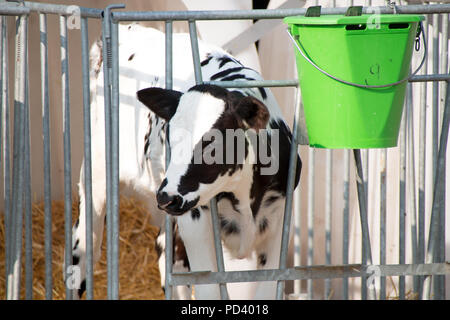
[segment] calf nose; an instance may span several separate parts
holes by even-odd
[[[158,192],[157,197],[158,207],[163,210],[170,211],[175,211],[181,207],[183,202],[183,200],[181,196],[177,195],[170,195],[166,192]]]

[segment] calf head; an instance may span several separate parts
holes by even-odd
[[[246,135],[249,131],[256,132],[265,128],[269,119],[269,113],[265,105],[256,98],[229,91],[220,87],[211,85],[196,85],[183,94],[177,91],[158,88],[147,88],[137,92],[138,99],[159,117],[164,119],[168,125],[168,141],[171,152],[170,161],[163,180],[157,194],[157,200],[160,208],[173,215],[180,215],[198,206],[207,204],[210,199],[220,192],[226,191],[235,182],[239,180],[244,164],[251,153]]]

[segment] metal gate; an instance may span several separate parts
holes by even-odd
[[[450,111],[448,61],[448,17],[450,5],[444,4],[376,7],[363,7],[363,13],[427,13],[433,22],[433,35],[427,32],[428,46],[432,49],[431,72],[415,76],[410,79],[400,139],[400,198],[398,239],[400,248],[398,264],[386,264],[386,169],[385,164],[376,179],[380,179],[380,264],[374,264],[367,216],[369,151],[353,150],[362,238],[361,264],[348,264],[349,205],[350,173],[350,150],[344,150],[344,182],[342,196],[346,202],[343,214],[343,242],[342,265],[331,264],[331,179],[332,158],[336,151],[326,150],[325,230],[326,254],[326,265],[314,265],[312,236],[314,223],[314,159],[316,150],[308,148],[308,257],[307,266],[300,266],[300,237],[296,235],[296,267],[287,267],[289,232],[294,196],[294,174],[289,175],[288,181],[279,269],[225,272],[219,230],[216,205],[211,203],[218,272],[172,273],[172,218],[166,217],[166,298],[171,299],[173,285],[220,283],[221,297],[227,299],[226,282],[278,281],[276,299],[282,299],[286,280],[296,280],[296,293],[300,293],[300,279],[308,280],[306,291],[309,298],[313,298],[312,280],[325,279],[324,297],[330,297],[330,279],[342,279],[342,298],[348,298],[348,279],[356,277],[361,278],[362,284],[369,283],[372,277],[379,279],[379,286],[361,285],[361,298],[386,299],[386,277],[399,276],[399,299],[405,299],[405,276],[414,276],[414,292],[424,299],[445,299],[445,279],[450,273],[450,265],[445,261],[446,239],[445,225],[449,210],[445,208],[446,158]],[[87,246],[86,287],[88,300],[93,298],[93,278],[90,120],[88,19],[101,19],[102,24],[105,112],[107,197],[108,299],[118,299],[119,252],[118,211],[119,196],[118,155],[119,120],[118,23],[126,21],[164,21],[166,38],[166,88],[172,88],[172,27],[174,21],[186,21],[189,25],[196,83],[204,83],[200,69],[196,23],[200,20],[279,19],[292,15],[304,15],[307,9],[287,9],[231,11],[128,12],[111,10],[125,7],[113,4],[104,10],[29,2],[0,4],[1,24],[1,49],[2,153],[4,197],[5,255],[7,298],[17,300],[20,296],[23,225],[25,229],[25,298],[32,299],[31,191],[28,74],[28,15],[39,13],[43,141],[44,155],[45,232],[46,272],[45,286],[47,299],[52,299],[51,222],[50,164],[48,73],[47,14],[59,15],[60,22],[61,73],[64,138],[65,266],[66,279],[72,275],[72,201],[69,81],[67,28],[72,24],[80,24],[83,84],[84,153],[86,185]],[[13,135],[10,139],[9,81],[8,68],[12,66],[8,59],[7,16],[15,16],[16,26],[14,74]],[[432,138],[431,151],[432,189],[425,188],[426,124],[425,120],[426,82],[432,82]],[[208,82],[225,87],[296,87],[298,82],[294,79],[238,82]],[[293,160],[302,139],[300,132],[301,100],[298,94],[294,117],[293,132],[294,142],[290,155]],[[407,205],[412,217],[412,263],[406,264],[405,215]],[[432,207],[429,219],[428,244],[425,246],[425,195],[432,198]],[[413,108],[413,82],[420,82],[424,85],[420,98],[420,109]],[[420,143],[414,144],[414,112],[420,112]],[[321,14],[344,14],[347,8],[323,8]],[[299,222],[298,193],[296,199],[295,222]],[[380,157],[385,163],[388,151],[380,150]],[[439,29],[442,35],[442,53],[439,53]],[[414,147],[419,148],[419,161],[414,159]],[[415,162],[419,163],[418,184],[416,180]],[[296,161],[291,161],[290,173],[295,172]],[[71,297],[71,288],[66,286],[66,297]]]

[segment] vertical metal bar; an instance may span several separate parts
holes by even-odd
[[[165,85],[166,89],[172,89],[173,87],[173,22],[171,21],[166,21],[165,24],[165,56],[166,61],[165,70],[166,77],[165,80]]]
[[[48,53],[47,30],[47,18],[46,14],[39,14],[40,34],[40,50],[41,72],[41,92],[42,114],[43,137],[44,185],[44,209],[45,257],[45,297],[47,300],[51,300],[53,296],[52,292],[53,287],[52,272],[52,225],[51,192],[50,139],[50,128],[49,105],[49,90],[48,67]]]
[[[363,175],[362,180],[363,186],[364,184],[365,196],[366,212],[368,212],[369,197],[368,196],[368,184],[369,162],[369,148],[361,151],[362,161]],[[367,247],[365,235],[363,233],[361,241],[361,263],[365,266],[367,263],[367,253],[366,251]],[[367,287],[365,284],[368,278],[364,275],[362,275],[361,280],[361,300],[367,300],[368,296],[367,295]]]
[[[301,242],[301,224],[302,226],[301,217],[302,219],[301,212],[301,198],[300,185],[294,191],[294,220],[295,218],[294,225],[295,229],[294,240],[294,266],[301,266],[301,251],[302,247]],[[294,280],[294,294],[301,294],[301,281],[301,279]],[[299,87],[296,90],[296,101],[295,108],[301,108],[301,93]]]
[[[437,162],[438,146],[439,116],[439,83],[435,81],[432,84],[433,99],[432,100],[432,153],[433,183],[436,178],[434,175]],[[439,14],[433,14],[433,43],[433,49],[432,66],[434,75],[439,73]]]
[[[14,146],[13,157],[14,161],[13,166],[12,216],[11,223],[13,230],[12,240],[13,239],[11,254],[14,256],[10,263],[8,278],[10,277],[8,282],[7,295],[7,299],[19,299],[20,293],[21,264],[22,250],[23,203],[24,171],[24,131],[25,127],[24,122],[25,95],[26,85],[25,61],[27,46],[26,26],[28,17],[23,15],[16,18],[16,60],[15,73],[14,96]]]
[[[217,203],[215,198],[210,201],[212,220],[212,224],[213,228],[215,249],[216,253],[217,267],[218,271],[221,272],[225,271],[224,264],[222,245],[220,233],[220,225],[218,215]],[[200,84],[203,82],[201,70],[200,59],[198,44],[197,32],[196,25],[195,21],[191,20],[189,22],[189,29],[191,44],[193,60],[194,67],[194,71],[196,84]],[[228,294],[226,286],[226,283],[219,283],[221,299],[224,300],[228,300]]]
[[[370,240],[368,221],[367,217],[366,192],[363,181],[364,181],[360,150],[358,148],[353,150],[356,168],[356,177],[360,215],[362,234],[364,240],[363,243],[364,245],[365,259],[368,265],[372,265],[372,258]],[[374,300],[376,297],[375,285],[368,291],[368,299]],[[361,283],[361,287],[365,287],[365,283]]]
[[[70,127],[70,105],[69,82],[68,44],[67,33],[67,17],[63,16],[60,16],[60,28],[61,62],[61,74],[62,96],[63,118],[63,130],[64,152],[64,205],[65,227],[65,267],[66,279],[69,279],[70,276],[68,267],[72,265],[72,194],[71,189],[72,185],[71,178],[71,150]],[[72,291],[71,286],[66,285],[66,299],[68,300],[72,299]]]
[[[122,4],[114,4],[106,7],[103,13],[102,29],[103,37],[103,48],[102,52],[103,56],[104,85],[105,125],[105,154],[106,176],[106,193],[107,197],[106,204],[107,234],[107,265],[108,278],[107,295],[109,300],[117,300],[119,296],[119,278],[118,274],[119,262],[118,256],[119,246],[119,232],[118,225],[119,221],[118,212],[119,201],[118,176],[119,165],[118,158],[118,105],[119,101],[118,78],[118,29],[112,26],[111,10],[126,7]]]
[[[450,114],[450,90],[447,90],[446,94],[445,107],[443,117],[443,123],[440,138],[438,157],[438,165],[436,168],[436,178],[434,188],[432,212],[430,220],[429,238],[426,257],[426,263],[432,263],[436,255],[436,247],[439,245],[438,238],[434,236],[439,226],[440,221],[439,214],[443,206],[445,206],[445,165],[449,130]],[[430,299],[431,295],[431,277],[429,276],[425,281],[423,291],[423,299]]]
[[[325,262],[327,265],[331,265],[331,239],[332,207],[332,150],[327,148],[326,153],[326,157],[325,190],[325,253],[326,257]],[[331,291],[331,279],[325,279],[324,298],[326,299],[330,299]]]
[[[413,125],[414,125],[413,113],[412,84],[408,82],[407,87],[406,105],[407,135],[407,164],[408,190],[409,198],[408,203],[410,204],[409,211],[410,221],[411,225],[410,229],[411,235],[411,239],[412,257],[413,263],[419,263],[417,251],[418,251],[417,228],[417,219],[416,196],[415,170],[414,141]],[[414,276],[414,292],[418,293],[419,287],[419,279]]]
[[[287,259],[289,239],[289,235],[292,213],[292,206],[296,172],[297,170],[297,155],[299,136],[299,130],[298,126],[301,111],[300,104],[300,99],[298,99],[295,108],[293,124],[293,136],[290,149],[289,166],[286,190],[286,198],[284,210],[281,245],[280,252],[279,269],[285,269],[287,265]],[[283,299],[284,289],[284,281],[278,281],[277,284],[276,299],[279,300]]]
[[[111,228],[112,232],[112,259],[113,263],[112,268],[113,279],[112,286],[112,298],[115,300],[119,299],[119,63],[118,40],[118,23],[115,23],[110,20],[111,26],[112,64],[112,79],[111,118],[111,172],[112,188],[111,192],[112,212],[112,224]]]
[[[165,241],[166,249],[165,272],[165,300],[171,300],[173,295],[173,287],[171,284],[171,278],[173,262],[173,219],[170,215],[166,215],[165,220]],[[170,155],[170,152],[166,151],[166,158],[167,159],[167,155]],[[166,129],[166,137],[168,134],[170,130]],[[166,144],[166,149],[167,151],[168,142]],[[171,160],[167,160],[166,159],[166,163]]]
[[[425,216],[426,196],[426,177],[425,179],[426,172],[425,168],[426,162],[426,132],[427,114],[426,110],[427,98],[427,82],[423,82],[420,84],[419,107],[419,173],[418,182],[419,186],[418,205],[418,258],[421,263],[424,263],[425,259]],[[428,25],[427,20],[422,22],[423,32],[426,39],[428,39]],[[422,291],[423,276],[419,276],[419,285],[418,292]],[[427,74],[428,63],[424,63],[422,70],[422,74]]]
[[[433,82],[432,87],[433,91],[432,108],[432,158],[433,186],[434,186],[436,178],[438,156],[439,142],[438,140],[439,136],[439,82]],[[439,73],[439,20],[440,14],[433,14],[433,73],[435,74]],[[442,294],[441,289],[440,280],[443,278],[436,275],[434,283],[434,299],[441,299]],[[435,248],[435,260],[432,262],[439,262],[442,252],[440,252],[441,246],[437,245]],[[439,224],[435,234],[436,239],[440,239],[443,232],[442,226]],[[439,219],[441,221],[440,213],[438,211]]]
[[[441,74],[447,73],[448,67],[448,43],[449,35],[448,31],[449,23],[449,14],[442,14],[442,27],[441,32],[442,46],[440,59],[439,63],[440,65],[439,69]],[[445,105],[445,101],[444,97],[446,96],[447,84],[445,80],[440,83],[440,105],[439,110],[440,108],[440,113],[439,117],[442,122]]]
[[[220,273],[225,271],[224,265],[224,261],[222,247],[220,231],[220,224],[218,215],[217,204],[216,198],[212,198],[210,202],[211,210],[212,221],[214,241],[215,250],[216,254],[217,268]],[[220,283],[219,285],[220,291],[220,295],[222,300],[228,300],[229,298],[227,290],[226,283]]]
[[[109,14],[104,13],[102,25],[102,36],[103,44],[102,48],[104,81],[104,103],[105,125],[105,161],[106,183],[106,211],[107,233],[107,281],[108,285],[107,294],[108,299],[112,299],[113,294],[111,290],[113,281],[112,264],[114,263],[112,259],[112,210],[112,185],[111,178],[112,180],[111,169],[111,83],[110,76],[111,60],[109,55],[111,43],[110,35]]]
[[[344,173],[343,186],[343,196],[344,200],[343,219],[343,228],[342,232],[343,236],[343,255],[342,262],[344,265],[349,263],[349,203],[350,203],[349,199],[350,175],[350,150],[347,149],[343,151],[344,153],[343,162],[344,166],[343,175]],[[343,286],[342,299],[347,300],[349,296],[348,287],[348,278],[344,277],[343,280]]]
[[[3,112],[3,94],[4,96],[3,86],[4,78],[8,78],[8,75],[5,75],[3,68],[4,62],[3,64],[4,56],[4,46],[6,42],[3,36],[4,20],[7,18],[1,15],[0,16],[0,66],[1,70],[0,75],[0,157],[3,153]],[[7,254],[8,240],[6,235],[8,233],[5,229],[4,237],[5,257],[4,255],[5,261],[5,267],[8,264],[7,259]],[[3,215],[4,226],[8,224],[7,219],[5,212]],[[7,268],[5,268],[5,279],[7,279]],[[0,159],[0,163],[2,163],[3,159]]]
[[[194,63],[194,71],[196,84],[200,84],[203,82],[201,70],[200,59],[198,45],[198,41],[196,25],[195,21],[190,20],[189,23],[189,30],[191,43],[193,59]]]
[[[301,241],[301,196],[300,187],[297,187],[294,191],[294,217],[295,221],[294,230],[294,266],[302,266],[301,257],[301,250],[302,248]],[[301,279],[296,279],[298,280],[294,280],[294,294],[301,294]]]
[[[28,53],[26,50],[25,55],[25,93],[24,116],[24,184],[24,198],[25,220],[24,219],[25,227],[25,299],[32,300],[33,294],[33,270],[32,247],[32,221],[31,198],[31,176],[30,145],[30,133],[29,124],[30,120],[29,111],[29,85],[28,62]],[[26,33],[28,33],[27,26],[26,28]]]
[[[442,17],[442,46],[440,62],[440,73],[445,74],[448,69],[448,43],[449,35],[448,31],[449,25],[449,14],[444,14]],[[446,255],[445,257],[446,249],[445,250],[446,242],[446,229],[445,227],[446,223],[445,210],[445,206],[443,206],[440,214],[441,220],[440,224],[441,228],[440,239],[440,251],[441,253],[440,262],[446,261]],[[440,107],[440,114],[439,118],[443,119],[444,110],[445,106],[445,102],[444,98],[448,89],[447,82],[441,82],[440,93],[442,103]],[[446,276],[440,276],[441,280],[440,283],[442,287],[441,290],[442,294],[441,299],[446,300],[446,282],[445,280]]]
[[[399,212],[399,264],[405,264],[405,235],[406,195],[406,127],[406,112],[404,112],[402,116],[400,135],[399,139],[400,143],[400,169]],[[405,276],[399,276],[399,299],[405,299]]]
[[[168,301],[172,299],[173,291],[173,287],[171,284],[171,279],[173,263],[173,219],[168,213],[165,217],[165,259],[165,297]],[[172,89],[173,83],[172,79],[173,71],[172,56],[173,26],[172,21],[166,21],[165,24],[165,85],[166,89]],[[165,165],[166,171],[170,162],[170,149],[168,137],[169,137],[169,127],[166,123],[165,158],[166,158]]]
[[[86,299],[90,300],[94,298],[93,293],[93,227],[92,204],[92,171],[91,148],[91,129],[90,106],[89,58],[88,25],[88,20],[84,16],[81,20],[81,34],[82,56],[82,74],[83,96],[83,106],[84,138],[84,181],[86,228]]]
[[[4,47],[6,43],[3,33],[4,25],[5,27],[4,21],[6,17],[0,15],[0,66],[1,70],[0,75],[0,133],[1,137],[0,142],[0,153],[3,154],[3,130],[4,126],[3,125],[4,121],[3,116],[3,98],[4,92],[3,88],[4,78],[6,79],[9,75],[5,75],[3,68],[4,62],[3,64],[4,58]],[[7,267],[8,264],[8,252],[7,250],[8,246],[7,229],[5,228],[4,238],[5,256],[5,266]],[[8,218],[5,212],[3,215],[4,222],[4,226],[9,228],[9,223]],[[5,279],[7,279],[7,269],[5,267]],[[6,289],[6,282],[5,287]]]
[[[308,232],[307,249],[308,247],[307,256],[307,265],[309,266],[314,264],[314,211],[315,203],[314,205],[315,197],[315,149],[310,147],[308,157],[308,199],[307,222]],[[313,280],[308,278],[307,283],[307,296],[309,300],[313,299]]]
[[[382,149],[380,153],[380,265],[386,265],[386,205],[387,195],[386,191],[387,163],[387,149]],[[380,277],[380,300],[386,300],[386,277]]]
[[[2,146],[3,164],[4,212],[5,236],[5,271],[6,287],[8,286],[8,282],[11,262],[12,229],[11,224],[11,190],[10,167],[10,162],[9,117],[9,78],[8,55],[7,24],[7,16],[2,17],[2,31],[1,35],[2,47],[1,63],[2,73],[2,98],[1,102],[2,116],[1,120],[2,124]]]

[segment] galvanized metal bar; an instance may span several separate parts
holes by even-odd
[[[444,81],[448,81],[450,77],[448,74],[419,74],[421,75],[416,75],[410,78],[409,81],[410,82],[425,82]],[[426,64],[423,65],[422,68],[425,68]],[[427,69],[424,69],[424,73],[426,73],[425,70]],[[426,28],[426,25],[424,25],[424,28]],[[426,32],[428,31],[423,31]]]
[[[119,299],[119,54],[118,49],[119,45],[118,36],[118,23],[111,23],[112,64],[111,72],[112,87],[111,110],[111,171],[112,177],[111,176],[112,187],[111,193],[112,211],[112,224],[111,228],[112,234],[112,241],[111,245],[113,266],[112,264],[112,297],[115,301]]]
[[[364,149],[361,153],[362,159],[362,163],[361,163],[363,171],[362,181],[364,186],[365,193],[364,194],[366,206],[367,213],[368,211],[369,198],[368,189],[368,184],[369,162],[369,149]],[[361,263],[365,265],[367,262],[367,251],[366,253],[367,248],[366,239],[363,233],[361,240]],[[367,300],[367,286],[363,284],[367,283],[367,280],[364,274],[361,279],[361,300]],[[361,222],[362,224],[362,219]]]
[[[301,254],[302,250],[301,231],[302,222],[301,207],[302,201],[300,184],[294,191],[294,200],[293,198],[294,211],[294,266],[301,266],[302,264]],[[295,108],[301,108],[301,92],[298,87],[296,90],[296,95]],[[301,280],[294,280],[294,294],[301,294]]]
[[[360,214],[361,226],[363,241],[365,257],[368,265],[372,265],[372,255],[371,250],[369,230],[367,217],[366,192],[363,181],[364,181],[360,150],[355,148],[353,151],[354,155],[356,170],[356,178],[359,208]],[[376,297],[375,285],[368,292],[368,299],[374,300]],[[361,283],[361,287],[365,287],[365,283]]]
[[[439,144],[439,129],[440,125],[439,116],[439,83],[433,82],[432,88],[433,92],[432,99],[432,161],[433,185],[436,178],[435,174],[437,170],[437,163]],[[440,65],[439,60],[440,56],[439,51],[439,22],[440,14],[433,14],[433,73],[439,73],[439,67]],[[441,300],[443,295],[441,283],[442,277],[435,277],[434,286],[434,299]],[[446,226],[439,223],[439,227],[434,235],[439,243],[440,243],[441,234],[445,233],[442,229]],[[435,247],[436,253],[434,262],[439,262],[442,254],[441,250],[441,246],[440,244]],[[441,212],[439,212],[439,219],[441,222]]]
[[[173,219],[168,213],[165,217],[165,296],[166,300],[171,300],[173,293],[172,277],[173,257]],[[172,21],[166,21],[165,24],[165,85],[166,89],[172,89],[173,83],[172,75],[173,77],[173,26]],[[165,146],[165,167],[167,171],[170,162],[171,152],[168,138],[169,136],[169,125],[166,123],[165,135],[166,133]]]
[[[72,199],[71,164],[71,150],[70,127],[70,112],[69,75],[67,25],[67,17],[63,16],[60,16],[60,38],[61,60],[61,79],[62,93],[63,123],[64,173],[64,212],[65,222],[64,226],[65,232],[65,269],[66,281],[71,275],[68,270],[73,270],[68,268],[73,264],[72,259]],[[72,287],[66,284],[66,299],[68,300],[72,299]]]
[[[447,14],[442,15],[441,34],[442,43],[440,52],[441,54],[439,64],[440,64],[439,68],[439,72],[444,75],[444,74],[450,77],[450,75],[446,74],[448,67],[448,43],[449,35],[448,31],[449,25],[449,15]],[[439,106],[440,111],[439,118],[441,122],[440,124],[442,125],[443,114],[445,106],[445,101],[444,97],[446,96],[447,85],[446,81],[440,83],[440,108]],[[449,78],[445,80],[450,80]]]
[[[300,188],[301,187],[297,187],[294,191],[294,196],[293,198],[294,202],[293,206],[294,206],[294,260],[294,266],[298,266],[302,265],[301,252],[302,248],[301,239],[301,202],[302,204]],[[294,294],[300,294],[302,290],[301,280],[294,280]]]
[[[319,265],[282,269],[237,271],[219,272],[201,271],[197,272],[173,273],[173,285],[185,285],[194,283],[199,284],[209,284],[225,282],[231,283],[236,282],[265,281],[282,281],[300,279],[328,279],[348,277],[361,277],[362,273],[368,276],[373,276],[375,268],[377,271],[377,275],[385,277],[389,276],[410,275],[427,275],[431,274],[435,275],[448,274],[450,271],[450,262],[444,263],[420,264],[378,265],[366,266],[361,264],[339,265]]]
[[[314,206],[315,197],[315,149],[310,147],[308,155],[308,193],[307,198],[308,198],[307,221],[308,234],[307,241],[307,265],[310,266],[314,264],[314,217],[315,205]],[[313,299],[313,284],[312,279],[307,279],[307,295],[308,299]]]
[[[17,4],[13,4],[5,2],[0,8],[0,14],[6,16],[10,15],[15,16],[26,15],[30,13],[30,9],[23,6],[18,6]]]
[[[229,88],[243,88],[266,87],[298,87],[298,80],[263,80],[229,81],[206,81],[203,83]]]
[[[434,158],[431,154],[425,156],[424,166],[425,165],[424,172],[425,170],[425,207],[426,204],[432,196],[433,192],[434,174],[433,170]],[[431,87],[431,98],[427,98],[425,109],[426,121],[424,124],[424,131],[425,129],[424,137],[427,144],[433,141],[433,136],[430,140],[429,134],[428,127],[433,125],[433,112],[434,111],[430,110],[431,116],[427,110],[429,109],[428,100],[431,99],[431,107],[433,104],[433,87]],[[433,45],[433,15],[428,15],[427,18],[428,22],[427,26],[428,38],[431,38],[432,40],[428,42],[428,48],[431,53],[434,48]],[[432,60],[434,55],[433,53],[427,61],[427,68],[433,70],[433,62]],[[422,296],[425,296],[424,288],[426,279],[423,278],[424,282],[422,285]],[[426,250],[425,248],[423,261],[426,262]],[[425,151],[427,154],[428,149],[433,147],[427,145]],[[431,172],[431,178],[428,177]],[[424,213],[427,215],[428,211]]]
[[[406,243],[405,238],[405,226],[406,204],[406,128],[407,130],[406,121],[406,113],[404,112],[402,116],[401,125],[399,134],[400,152],[400,165],[399,200],[399,264],[405,264],[405,247]],[[405,277],[400,275],[399,280],[399,299],[405,299]]]
[[[423,81],[420,85],[419,102],[419,173],[418,182],[419,186],[418,205],[418,257],[421,263],[425,262],[425,222],[426,192],[427,189],[426,184],[426,172],[425,168],[426,162],[426,132],[427,114],[426,110],[427,106],[427,83]],[[424,35],[427,40],[428,38],[428,22],[426,20],[422,22]],[[425,74],[428,72],[428,63],[425,63],[422,68],[422,73]],[[422,292],[423,277],[419,277],[419,286],[418,291]]]
[[[325,163],[326,161],[325,184],[325,262],[327,265],[331,265],[331,243],[332,221],[332,149],[327,149]],[[330,278],[325,280],[324,295],[324,299],[331,299],[331,282]]]
[[[434,187],[432,213],[430,219],[429,237],[426,256],[426,262],[429,263],[434,260],[436,253],[436,248],[439,244],[438,239],[435,235],[439,227],[440,220],[439,215],[443,206],[445,206],[445,173],[446,155],[449,131],[450,113],[450,90],[447,90],[446,95],[446,101],[444,110],[442,127],[439,144],[438,161],[435,174],[436,178]],[[430,299],[431,295],[431,280],[429,276],[425,281],[424,285],[423,294],[423,299]]]
[[[83,116],[84,138],[84,161],[83,165],[84,169],[84,199],[86,223],[86,279],[86,299],[91,301],[94,297],[93,292],[93,285],[94,281],[93,274],[93,233],[92,180],[92,169],[91,146],[91,128],[90,105],[90,90],[89,67],[89,51],[88,28],[88,23],[87,18],[83,17],[81,21],[82,73],[83,99]]]
[[[26,50],[25,55],[25,92],[24,115],[24,207],[25,215],[24,213],[25,235],[25,300],[32,300],[33,296],[33,268],[32,245],[32,211],[31,196],[32,192],[31,187],[31,171],[30,148],[30,129],[29,100],[29,94],[28,53]],[[26,35],[28,32],[28,28],[26,25]]]
[[[41,73],[41,93],[42,115],[43,139],[44,184],[44,227],[45,275],[45,298],[50,301],[53,297],[52,260],[52,219],[51,186],[51,165],[50,150],[51,146],[50,141],[50,125],[49,102],[49,86],[48,63],[48,52],[47,29],[47,18],[46,14],[39,14],[40,36],[40,51]]]
[[[5,75],[3,68],[3,62],[4,56],[3,54],[4,50],[4,46],[6,42],[3,36],[4,21],[6,17],[0,15],[0,66],[1,70],[0,75],[0,133],[1,137],[0,142],[0,153],[3,154],[3,106],[3,86],[4,78],[8,78],[8,75]],[[8,264],[8,253],[7,249],[8,245],[7,230],[4,234],[3,242],[5,249],[5,258],[4,262],[6,267]],[[9,227],[9,223],[8,218],[4,212],[3,215],[4,226]],[[5,268],[5,279],[7,279],[7,268]],[[0,160],[1,162],[3,159]],[[5,287],[6,289],[6,282]]]
[[[342,264],[348,264],[349,260],[349,228],[350,188],[350,150],[346,149],[344,151],[343,162],[344,167],[343,172],[343,198],[344,202],[343,215],[343,228],[342,233],[343,237],[342,244],[343,247],[342,252]],[[342,298],[346,300],[349,298],[349,287],[348,278],[344,277],[342,280]]]
[[[432,166],[433,186],[436,179],[438,151],[439,147],[438,143],[439,135],[439,85],[437,82],[433,82],[432,87],[432,158]],[[440,56],[439,49],[439,14],[433,14],[433,20],[432,24],[433,32],[433,55],[432,64],[433,72],[438,73],[439,71],[439,60]],[[435,277],[433,283],[434,299],[441,299],[442,295],[440,281],[439,277]],[[441,224],[439,223],[435,233],[433,235],[438,243],[441,236],[443,232]],[[441,251],[440,253],[441,246],[437,244],[435,248],[435,253],[434,262],[440,262]],[[441,220],[441,213],[439,210],[437,219]]]
[[[293,194],[295,186],[295,180],[297,168],[297,156],[299,141],[299,123],[301,108],[301,102],[298,96],[295,107],[292,138],[290,149],[289,166],[286,189],[286,196],[283,220],[281,244],[279,262],[279,269],[282,270],[286,269],[287,265],[289,238],[292,214]],[[283,299],[284,291],[284,282],[281,281],[277,283],[276,299],[280,300]]]
[[[1,38],[2,44],[1,67],[2,73],[1,94],[1,106],[2,112],[1,125],[2,129],[1,133],[2,137],[3,183],[3,188],[4,192],[3,196],[4,204],[5,245],[5,271],[6,289],[8,285],[10,268],[12,256],[11,254],[12,246],[12,230],[13,230],[11,222],[11,197],[10,156],[10,133],[9,98],[9,74],[8,51],[7,28],[7,16],[2,16],[2,27]]]
[[[217,268],[219,272],[223,272],[225,270],[224,263],[223,253],[220,230],[220,224],[218,215],[217,202],[214,197],[210,202],[212,220],[212,224],[214,237],[214,241],[216,256]],[[191,44],[193,60],[194,67],[194,71],[196,84],[200,84],[204,82],[203,81],[201,70],[199,50],[197,33],[196,24],[195,20],[189,20],[189,29]],[[229,299],[225,281],[224,283],[219,283],[221,299],[223,300],[227,300]]]
[[[200,84],[203,83],[203,79],[201,70],[200,59],[198,43],[197,31],[196,24],[195,20],[189,20],[189,31],[191,44],[193,61],[194,69],[195,80],[196,84]]]
[[[106,211],[107,237],[107,281],[108,285],[107,294],[108,299],[112,299],[113,294],[111,290],[113,279],[112,266],[113,262],[112,257],[112,250],[111,246],[112,242],[112,199],[111,151],[111,89],[110,70],[112,62],[110,54],[111,46],[110,27],[109,20],[110,18],[108,14],[105,14],[102,21],[102,40],[103,44],[102,48],[103,64],[104,88],[104,105],[105,127],[105,161],[106,183]]]
[[[437,82],[433,82],[432,87],[432,152],[432,161],[433,183],[435,180],[435,173],[437,164],[438,144],[439,120],[439,86]],[[432,31],[433,29],[432,38],[433,55],[432,58],[432,69],[435,74],[439,73],[439,14],[433,14],[432,19]]]
[[[220,229],[220,224],[217,207],[217,202],[216,198],[212,198],[210,202],[212,222],[213,230],[214,244],[216,255],[217,268],[218,272],[225,272],[223,253],[221,238]],[[226,281],[222,282],[224,283],[219,283],[220,295],[222,300],[228,300],[229,298],[226,285]]]
[[[166,215],[165,220],[165,243],[166,247],[165,256],[166,260],[165,261],[165,300],[171,300],[173,295],[173,282],[172,277],[173,255],[173,219],[170,215]],[[166,128],[166,135],[170,131]],[[167,150],[166,153],[167,156]]]
[[[413,103],[412,84],[408,82],[406,90],[406,109],[407,143],[407,162],[408,196],[410,223],[411,244],[412,252],[412,259],[414,263],[419,263],[418,248],[418,241],[417,212],[416,186],[415,169],[415,150],[414,148],[415,144],[413,128],[414,124],[413,113]],[[418,294],[419,286],[419,280],[416,276],[414,279],[414,292]]]
[[[165,256],[165,300],[171,300],[173,295],[172,267],[173,265],[173,219],[170,215],[166,215],[165,220],[165,243],[166,247]],[[170,131],[166,128],[166,135]],[[166,153],[167,156],[167,150]]]
[[[11,223],[12,229],[12,248],[11,253],[13,257],[10,262],[8,278],[7,299],[12,299],[17,300],[20,296],[22,250],[23,205],[24,177],[24,131],[25,127],[24,122],[25,113],[26,69],[26,59],[27,41],[26,26],[28,21],[28,17],[24,15],[16,18],[16,45],[15,68],[14,99],[14,138],[13,165],[12,216]]]
[[[442,26],[441,33],[442,45],[440,61],[440,72],[443,73],[447,72],[448,68],[448,43],[449,35],[448,31],[449,25],[449,15],[445,13],[442,17]],[[446,249],[446,229],[445,227],[446,223],[445,208],[443,207],[440,214],[441,221],[440,222],[441,229],[440,236],[440,261],[445,261]],[[439,91],[440,93],[440,104],[439,108],[440,112],[439,116],[440,124],[440,128],[441,130],[443,116],[445,105],[445,100],[442,98],[446,96],[447,86],[447,82],[441,82]],[[442,294],[441,299],[446,300],[446,283],[445,276],[438,276],[441,287],[440,290]]]
[[[114,155],[113,149],[117,152],[118,146],[113,146],[113,142],[119,143],[113,135],[117,135],[118,126],[113,130],[113,114],[112,116],[113,103],[118,103],[118,100],[113,102],[112,93],[113,89],[112,86],[115,81],[114,86],[118,86],[118,74],[112,74],[117,71],[113,71],[113,64],[119,61],[113,61],[112,55],[113,53],[111,22],[111,9],[124,8],[124,5],[117,5],[113,4],[106,7],[103,14],[102,29],[102,35],[103,43],[102,52],[103,58],[105,121],[105,154],[106,176],[106,209],[107,231],[107,260],[108,264],[107,269],[108,278],[107,295],[109,300],[118,300],[118,293],[119,283],[118,272],[118,216],[117,212],[118,204],[118,194],[117,185],[113,186],[114,182],[119,183],[116,176],[118,173],[118,159],[112,159],[118,157],[118,153]],[[116,39],[115,47],[118,44]],[[115,119],[116,124],[117,126],[117,119]],[[119,68],[116,64],[115,68]]]
[[[173,87],[173,25],[172,21],[166,21],[165,24],[165,62],[166,60],[165,67],[165,85],[166,89],[172,89]]]
[[[387,200],[387,189],[386,185],[387,175],[387,149],[381,149],[380,152],[380,239],[380,264],[385,266],[386,262],[386,222]],[[381,301],[386,299],[386,278],[381,276],[380,281],[380,293],[379,297]]]
[[[222,10],[200,11],[163,11],[143,12],[131,11],[114,13],[113,18],[119,21],[158,21],[171,20],[175,21],[184,20],[228,20],[261,19],[282,19],[287,16],[302,15],[306,14],[306,8],[299,8],[295,9],[278,9],[262,10],[258,9],[250,10]],[[423,14],[432,13],[450,13],[450,6],[445,4],[433,4],[431,5],[408,5],[395,7],[396,13],[403,14],[410,14],[419,13]],[[395,13],[394,8],[387,6],[370,6],[363,8],[363,13],[371,13],[378,12],[381,14],[390,14]],[[322,8],[321,15],[338,14],[346,14],[347,7],[340,7],[338,8]]]
[[[101,18],[102,13],[102,9],[90,8],[82,7],[74,5],[66,6],[68,5],[52,4],[43,3],[24,1],[25,7],[30,11],[34,11],[42,13],[51,14],[64,15],[69,16],[74,13],[75,8],[80,11],[80,18],[82,17],[97,18]]]

